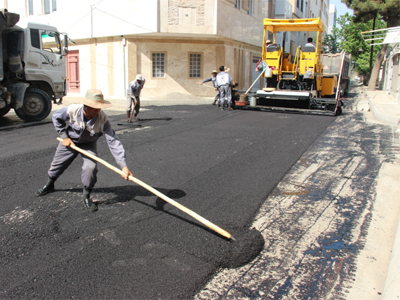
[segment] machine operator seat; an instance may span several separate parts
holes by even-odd
[[[280,45],[276,44],[271,44],[267,46],[267,52],[272,52],[279,51],[280,47]]]
[[[304,52],[310,53],[311,52],[315,52],[316,50],[315,46],[307,45],[308,46],[304,46],[302,50]]]

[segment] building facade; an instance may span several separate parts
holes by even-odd
[[[76,44],[69,44],[68,67],[68,85],[70,94],[83,94],[88,88],[99,88],[109,97],[124,97],[129,83],[140,73],[146,78],[146,84],[141,96],[149,98],[177,97],[181,95],[213,96],[215,91],[202,87],[197,83],[210,76],[212,71],[222,65],[229,66],[232,78],[244,89],[252,84],[254,64],[260,58],[263,32],[262,21],[267,1],[239,0],[119,0],[117,4],[112,0],[71,0],[67,1],[47,0],[9,0],[4,3],[5,8],[21,15],[21,22],[28,21],[54,25],[62,32],[67,32],[69,36]]]
[[[334,4],[330,4],[329,7],[329,17],[327,27],[327,31],[326,29],[327,34],[332,34],[333,30],[336,26],[337,12],[336,6]]]
[[[316,14],[316,10],[320,9],[328,0],[148,0],[70,0],[66,1],[54,0],[0,0],[9,11],[19,13],[21,17],[20,22],[34,22],[54,25],[62,32],[66,32],[75,44],[70,43],[67,60],[68,72],[68,95],[83,95],[88,88],[99,88],[109,98],[118,98],[125,97],[127,88],[137,74],[142,74],[147,81],[141,97],[158,99],[178,97],[184,97],[188,95],[214,97],[214,91],[197,84],[203,80],[211,76],[211,72],[222,65],[228,66],[233,80],[238,83],[238,89],[247,89],[258,76],[255,66],[261,56],[263,33],[263,19],[267,17],[274,18],[297,18],[327,16],[327,11]],[[304,44],[307,37],[294,34],[280,37],[281,42],[294,49],[300,44]],[[311,2],[320,5],[312,9]],[[252,89],[260,88],[257,83]]]

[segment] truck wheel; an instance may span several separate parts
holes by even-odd
[[[6,107],[1,109],[0,110],[0,117],[5,115],[9,112],[10,108]]]
[[[46,118],[50,114],[52,106],[50,98],[47,93],[39,89],[35,88],[27,88],[23,102],[23,106],[15,110],[16,114],[24,121],[40,121]]]

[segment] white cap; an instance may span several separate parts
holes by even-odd
[[[143,75],[139,74],[136,76],[136,80],[142,80],[142,76]]]

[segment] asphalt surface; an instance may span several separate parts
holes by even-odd
[[[1,131],[0,172],[1,180],[0,236],[2,248],[0,256],[0,298],[75,298],[184,299],[193,298],[220,269],[243,266],[256,256],[263,246],[258,231],[248,229],[268,195],[303,154],[336,118],[332,117],[248,111],[222,111],[210,105],[192,106],[149,107],[141,113],[142,120],[132,125],[116,125],[126,120],[124,115],[110,115],[110,120],[127,150],[127,162],[136,177],[229,232],[236,238],[236,242],[229,241],[139,186],[123,180],[119,175],[101,165],[93,197],[99,204],[99,212],[91,213],[84,209],[81,197],[82,186],[80,182],[81,158],[77,159],[56,183],[56,192],[37,198],[33,193],[46,182],[46,174],[57,144],[55,131],[52,125],[47,123],[30,127],[9,128]],[[103,138],[98,143],[99,157],[116,165]]]
[[[362,102],[367,102],[358,88],[354,88],[345,100],[345,107],[343,115],[337,118],[314,142],[271,192],[260,209],[251,227],[260,232],[265,241],[264,249],[252,262],[236,269],[221,269],[194,299],[342,299],[383,299],[385,280],[393,280],[387,274],[394,237],[396,232],[399,208],[398,195],[398,169],[399,136],[395,128],[374,122],[366,121]]]

